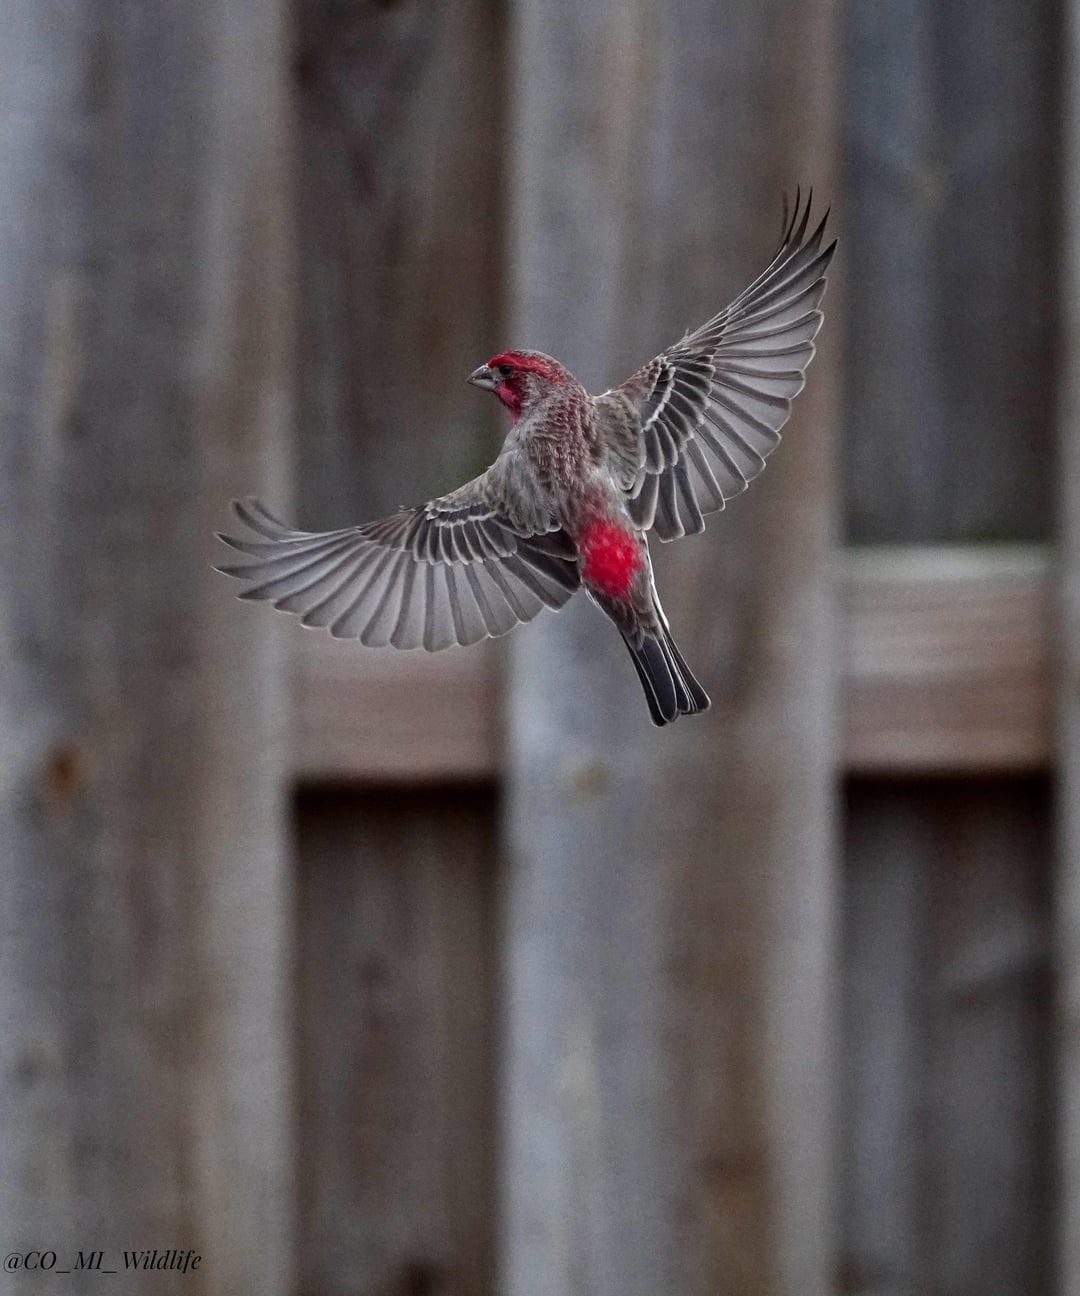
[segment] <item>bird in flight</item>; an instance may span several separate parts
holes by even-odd
[[[810,232],[810,196],[804,206],[797,195],[776,253],[762,273],[726,308],[605,393],[593,397],[558,360],[531,350],[505,350],[474,371],[468,381],[495,394],[513,423],[496,461],[478,477],[446,495],[376,521],[318,534],[291,530],[253,499],[233,507],[255,538],[219,537],[251,561],[217,568],[248,583],[239,598],[265,600],[338,638],[357,639],[364,645],[435,651],[502,635],[547,608],[563,607],[580,588],[612,620],[627,646],[657,726],[708,709],[709,699],[677,648],[655,587],[647,537],[670,541],[704,530],[703,515],[720,510],[761,471],[803,385],[823,316],[819,309],[835,241],[822,248],[826,217]]]

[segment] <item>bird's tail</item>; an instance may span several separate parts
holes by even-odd
[[[642,684],[648,702],[653,723],[659,726],[669,723],[682,714],[696,714],[709,709],[710,699],[687,665],[672,637],[666,623],[662,623],[655,634],[639,631],[634,637],[622,634]]]

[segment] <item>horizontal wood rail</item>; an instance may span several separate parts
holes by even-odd
[[[853,550],[844,555],[842,584],[843,618],[844,759],[851,772],[1018,771],[1039,769],[1049,764],[1051,749],[1051,582],[1048,551],[1034,547],[972,546]]]
[[[844,762],[852,773],[1019,772],[1045,768],[1051,754],[1051,587],[1048,551],[1035,546],[908,547],[850,550],[841,555],[838,594],[843,606],[838,660],[842,671]],[[297,633],[295,777],[303,781],[481,781],[500,777],[500,645],[491,643],[435,655],[359,649],[320,633]]]

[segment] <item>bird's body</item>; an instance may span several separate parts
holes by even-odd
[[[636,529],[626,507],[625,492],[609,460],[607,447],[613,443],[611,401],[593,399],[570,374],[560,375],[558,384],[531,406],[527,415],[512,426],[499,460],[520,459],[523,466],[521,478],[536,495],[538,509],[554,518],[578,548],[582,586],[594,594],[628,598],[636,579],[647,565],[647,545],[644,535]],[[495,357],[494,364],[511,363],[521,367],[550,364],[549,358],[520,352]],[[630,430],[633,415],[620,404],[616,407]]]
[[[676,648],[655,589],[647,533],[668,541],[704,529],[703,514],[720,509],[755,476],[776,443],[813,352],[827,265],[836,245],[820,250],[825,221],[807,238],[809,207],[796,210],[770,266],[731,306],[608,392],[592,397],[561,363],[536,351],[502,351],[469,379],[494,393],[509,412],[512,426],[497,459],[485,473],[449,494],[370,524],[327,533],[301,533],[286,528],[254,502],[236,509],[260,540],[224,540],[256,561],[220,570],[255,582],[240,597],[266,599],[339,637],[357,638],[364,644],[435,650],[503,633],[547,607],[559,608],[581,587],[618,628],[629,649],[657,725],[707,709],[710,701]]]

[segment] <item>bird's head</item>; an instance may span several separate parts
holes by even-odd
[[[493,392],[508,410],[515,421],[553,392],[573,384],[574,380],[564,366],[547,355],[533,351],[512,350],[500,353],[474,371],[468,379],[470,383]]]

